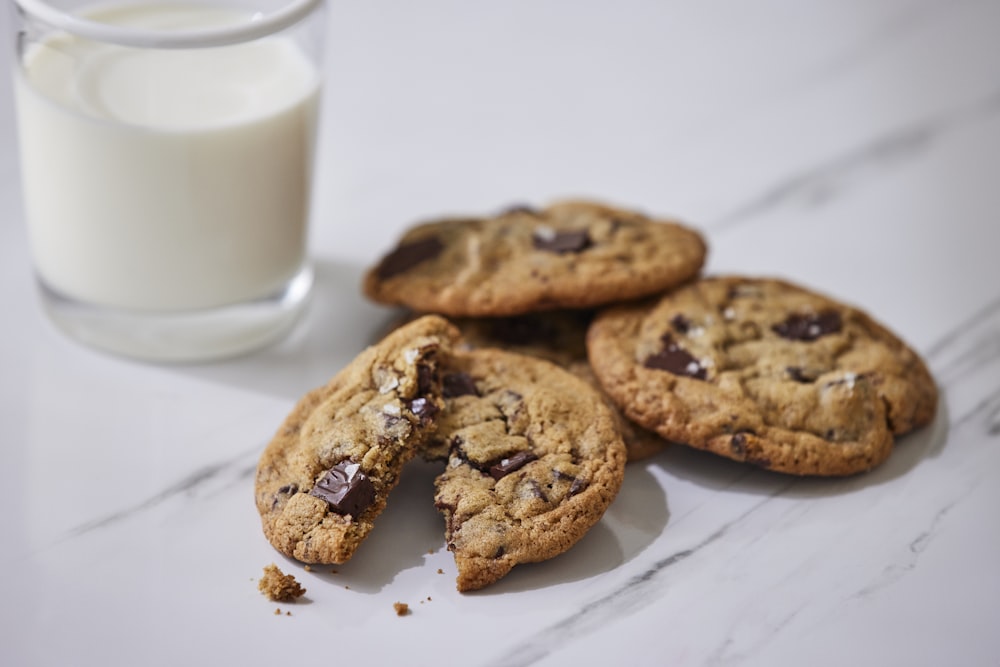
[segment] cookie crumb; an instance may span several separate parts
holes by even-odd
[[[259,591],[273,601],[283,601],[290,602],[303,595],[306,591],[296,580],[293,575],[286,575],[273,563],[264,568],[264,575],[260,580],[258,584]],[[280,609],[275,612],[280,613]]]
[[[307,572],[312,572],[312,570],[311,566],[307,564],[307,565],[304,566],[304,570]]]
[[[439,568],[437,571],[438,574],[444,574],[443,569]]]
[[[407,603],[395,602],[393,606],[398,617],[399,616],[404,616],[410,613],[409,607]]]
[[[274,613],[274,615],[281,615],[281,613],[282,613],[280,608],[275,608]]]
[[[330,572],[332,574],[337,574],[340,572],[336,569],[331,569]]]

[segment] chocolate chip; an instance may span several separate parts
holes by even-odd
[[[455,398],[460,396],[469,395],[478,396],[479,394],[474,380],[469,374],[462,372],[458,372],[445,375],[443,381],[442,393],[445,398]]]
[[[841,331],[842,327],[842,320],[839,312],[832,310],[826,310],[819,313],[799,314],[792,314],[784,321],[773,326],[772,330],[780,336],[787,339],[792,340],[811,342],[823,336]]]
[[[555,482],[561,480],[570,482],[568,493],[571,496],[575,495],[583,490],[588,486],[588,482],[585,480],[563,472],[557,469],[552,469],[552,475]]]
[[[786,368],[786,373],[788,374],[789,378],[798,383],[812,383],[816,379],[800,367],[790,366]]]
[[[690,329],[692,322],[682,314],[676,314],[670,321],[671,325],[675,331],[681,334],[686,334]]]
[[[703,380],[707,379],[707,371],[698,360],[677,344],[669,334],[664,334],[661,338],[664,346],[662,350],[647,357],[643,363],[646,368],[664,370],[673,374]]]
[[[424,423],[431,421],[439,411],[438,406],[431,400],[423,397],[419,397],[410,401],[408,405],[410,411]]]
[[[545,502],[548,502],[548,498],[536,480],[532,479],[528,479],[528,488],[532,496]]]
[[[426,394],[431,392],[434,387],[435,374],[434,369],[430,364],[420,363],[417,367],[417,390],[419,394]]]
[[[517,453],[510,457],[503,458],[497,463],[491,466],[489,470],[490,474],[496,481],[511,473],[521,468],[528,463],[537,459],[536,455],[529,451],[523,451]]]
[[[389,254],[383,258],[376,270],[377,276],[382,280],[404,272],[423,262],[437,257],[445,247],[442,241],[434,236],[428,237],[399,245]]]
[[[505,549],[503,545],[502,545],[497,548],[497,549],[494,555],[494,558],[501,558],[505,553]]]
[[[279,488],[272,498],[272,509],[275,509],[282,501],[284,496],[289,496],[298,492],[298,485],[293,483],[291,484],[285,485]]]
[[[359,464],[348,461],[342,461],[329,469],[309,493],[314,496],[327,502],[331,509],[339,514],[357,517],[375,501],[375,491],[373,483],[361,470]]]
[[[533,246],[537,249],[559,254],[579,252],[591,246],[591,240],[587,230],[576,230],[552,231],[539,229],[533,235]]]
[[[734,454],[741,457],[745,455],[747,442],[746,435],[741,432],[732,436],[730,443],[731,448]]]

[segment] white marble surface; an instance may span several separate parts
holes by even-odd
[[[97,354],[58,335],[37,306],[23,224],[10,86],[8,16],[0,12],[0,483],[0,665],[354,664],[471,665],[1000,665],[1000,172],[1000,3],[993,0],[708,1],[335,1],[330,16],[331,39],[313,250],[319,269],[318,298],[305,326],[281,344],[242,359],[211,365],[160,368]],[[679,447],[629,469],[623,491],[599,525],[570,553],[544,564],[520,568],[485,592],[460,596],[431,497],[432,467],[413,466],[397,494],[428,501],[396,502],[351,564],[310,573],[276,556],[261,534],[251,497],[256,457],[298,395],[325,380],[365,345],[387,316],[358,296],[358,277],[406,223],[443,213],[488,211],[516,202],[540,203],[564,195],[586,195],[683,218],[703,231],[712,243],[708,270],[786,276],[867,308],[926,355],[943,393],[935,424],[902,440],[890,461],[870,474],[843,480],[797,480],[754,470]],[[281,618],[255,588],[262,566],[274,561],[298,575],[309,595]],[[409,602],[413,615],[395,617],[394,601]]]

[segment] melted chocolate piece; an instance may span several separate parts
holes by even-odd
[[[568,492],[569,496],[575,495],[586,488],[589,484],[586,480],[564,473],[556,469],[552,470],[553,479],[557,481],[560,480],[570,481],[570,486]]]
[[[790,340],[810,342],[823,336],[841,331],[842,327],[842,320],[839,312],[832,310],[826,310],[819,313],[802,314],[792,314],[784,321],[773,326],[772,330],[780,336]]]
[[[376,270],[377,276],[381,279],[385,279],[407,271],[423,262],[437,257],[445,247],[442,241],[434,236],[413,241],[398,246],[388,255],[383,258]]]
[[[411,412],[420,419],[422,424],[430,422],[439,411],[438,406],[432,401],[423,397],[418,397],[410,401],[408,406]]]
[[[461,437],[456,435],[452,439],[449,444],[450,455],[455,457],[463,463],[485,474],[489,472],[489,468],[488,464],[479,463],[471,459],[462,447],[464,441]]]
[[[575,230],[557,231],[551,234],[540,233],[537,229],[533,236],[533,246],[537,249],[560,254],[575,252],[579,252],[591,246],[591,240],[587,230]]]
[[[789,378],[798,383],[811,383],[815,381],[815,377],[812,377],[805,372],[801,367],[790,366],[786,368],[786,373],[788,374]]]
[[[643,363],[646,368],[664,370],[673,374],[706,381],[707,375],[706,370],[697,359],[678,345],[668,332],[661,337],[664,347],[661,351],[647,357]]]
[[[291,484],[285,485],[279,488],[272,498],[272,503],[271,508],[274,509],[279,505],[282,500],[282,496],[290,496],[298,492],[298,485],[293,483]]]
[[[348,461],[343,461],[330,468],[309,493],[311,495],[326,501],[331,509],[339,514],[357,517],[375,501],[375,491],[373,483],[361,470],[359,464]]]
[[[670,321],[672,328],[677,332],[681,334],[686,334],[690,329],[692,322],[682,314],[676,314]]]
[[[434,386],[435,376],[435,370],[430,364],[420,363],[417,367],[417,393],[424,394],[430,393]]]
[[[536,455],[528,451],[522,451],[510,457],[504,458],[489,468],[489,473],[496,481],[511,473],[519,469],[528,463],[537,459]]]
[[[548,498],[536,480],[532,479],[528,479],[528,487],[532,496],[545,502],[548,502]]]
[[[747,442],[745,433],[740,432],[732,436],[730,444],[733,453],[738,456],[744,456],[746,452],[746,446]]]
[[[462,372],[446,374],[443,379],[442,393],[445,398],[453,398],[466,395],[478,396],[479,394],[474,380],[469,374]]]

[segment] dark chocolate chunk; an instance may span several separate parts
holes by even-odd
[[[438,406],[432,401],[423,397],[419,397],[410,401],[408,405],[411,412],[420,419],[422,423],[426,423],[432,420],[436,416],[439,411]]]
[[[841,331],[842,321],[839,312],[832,310],[826,310],[819,313],[799,314],[792,314],[784,321],[773,326],[772,330],[780,336],[787,339],[792,340],[811,342],[823,336]]]
[[[676,314],[670,321],[672,328],[677,332],[681,334],[686,334],[690,329],[692,322],[682,314]]]
[[[571,482],[568,492],[570,496],[575,495],[586,488],[589,483],[585,480],[563,472],[557,469],[552,469],[552,475],[554,481],[562,480]]]
[[[673,374],[703,380],[707,378],[706,370],[697,359],[677,344],[668,332],[661,337],[664,346],[662,350],[647,357],[643,364],[646,368],[664,370]]]
[[[420,363],[417,367],[417,390],[419,394],[426,394],[431,392],[434,387],[435,371],[431,365],[424,363]]]
[[[548,498],[536,480],[530,478],[527,482],[528,488],[532,496],[545,502],[548,502]]]
[[[745,433],[740,432],[732,436],[730,444],[732,450],[734,454],[741,457],[745,455],[747,442]]]
[[[295,483],[286,485],[279,488],[272,498],[272,509],[275,509],[281,502],[284,496],[290,496],[298,492],[298,487]]]
[[[788,374],[789,378],[798,383],[810,383],[814,382],[816,378],[800,367],[790,366],[786,368],[786,373]]]
[[[552,232],[536,230],[533,236],[533,245],[537,249],[560,254],[583,251],[592,244],[587,230],[569,230]]]
[[[342,461],[329,469],[309,493],[314,496],[327,502],[331,509],[339,514],[357,517],[375,501],[375,491],[373,483],[361,470],[359,464],[348,461]]]
[[[461,396],[468,395],[479,396],[478,391],[474,380],[469,374],[462,372],[446,374],[443,379],[443,385],[442,390],[444,398],[455,398]]]
[[[382,259],[376,270],[377,276],[382,280],[404,272],[423,262],[437,257],[445,247],[442,241],[435,236],[431,236],[400,245]]]
[[[498,480],[511,473],[519,469],[528,463],[537,459],[536,455],[529,451],[523,451],[517,453],[510,457],[504,458],[490,467],[489,472],[494,479]]]

